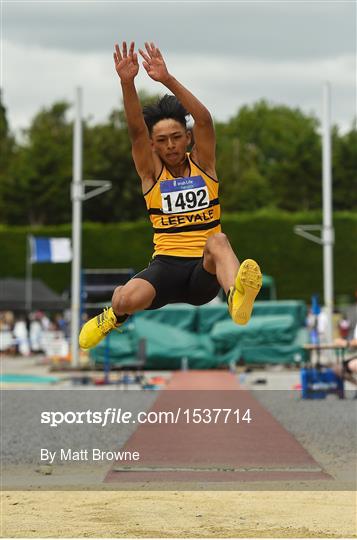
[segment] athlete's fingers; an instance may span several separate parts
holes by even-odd
[[[158,57],[161,59],[163,59],[161,52],[159,48],[156,48],[156,52]]]
[[[144,61],[142,64],[146,71],[148,72],[150,69],[150,65],[146,62]]]
[[[137,53],[133,53],[132,59],[133,57],[133,62],[136,64],[138,64],[138,58]]]
[[[122,60],[122,56],[120,50],[120,49],[117,43],[115,43],[115,46],[116,54],[118,62]]]
[[[145,47],[150,57],[152,57],[152,53],[151,48],[148,42],[145,42]]]
[[[127,45],[125,41],[124,40],[122,44],[123,54],[123,58],[127,58]]]
[[[133,42],[131,42],[129,52],[129,56],[132,57],[134,52],[135,43]]]
[[[154,43],[152,42],[150,43],[152,52],[154,56],[157,56],[157,50]]]
[[[139,49],[139,52],[146,62],[150,63],[150,57],[141,49]]]

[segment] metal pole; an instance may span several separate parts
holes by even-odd
[[[26,301],[26,310],[29,315],[32,309],[32,235],[27,235],[26,242],[26,289],[25,293]]]
[[[82,211],[82,193],[83,189],[82,180],[82,89],[78,87],[76,91],[75,114],[73,144],[73,177],[71,197],[72,199],[72,248],[73,252],[72,265],[71,309],[71,351],[72,367],[79,367],[79,351],[78,338],[80,326],[80,283],[81,261],[81,233]]]
[[[323,180],[323,227],[322,232],[323,254],[324,297],[324,303],[327,316],[327,341],[331,344],[333,337],[333,311],[334,301],[333,278],[333,253],[334,235],[332,211],[332,189],[331,144],[330,113],[330,86],[327,81],[323,86],[323,149],[322,158]]]

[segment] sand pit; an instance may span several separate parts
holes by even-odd
[[[306,537],[326,537],[337,538],[356,537],[356,492],[151,492],[73,492],[4,492],[2,496],[3,523],[2,535],[8,537],[152,537],[215,537],[219,538],[246,537],[283,537],[287,538]]]

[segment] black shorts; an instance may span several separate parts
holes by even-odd
[[[146,309],[150,310],[157,309],[165,305],[173,303],[188,303],[194,305],[201,305],[206,303],[216,297],[220,289],[220,286],[215,275],[209,273],[203,267],[203,257],[193,258],[161,255],[157,255],[150,263],[148,267],[136,275],[132,279],[139,278],[143,279],[152,284],[156,291],[156,295],[151,305]]]

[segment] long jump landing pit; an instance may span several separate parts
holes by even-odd
[[[193,489],[215,484],[222,489],[224,484],[238,487],[236,483],[265,482],[309,482],[309,489],[313,488],[310,481],[333,480],[302,446],[252,395],[249,391],[241,388],[234,374],[212,370],[202,371],[176,371],[167,387],[160,392],[150,411],[153,423],[140,424],[121,450],[140,453],[140,460],[128,466],[116,461],[104,479],[105,483],[131,484],[134,489],[136,483],[141,489],[147,484],[167,484],[171,487],[175,484],[178,490],[183,483]],[[155,421],[162,413],[170,411],[172,422]]]

